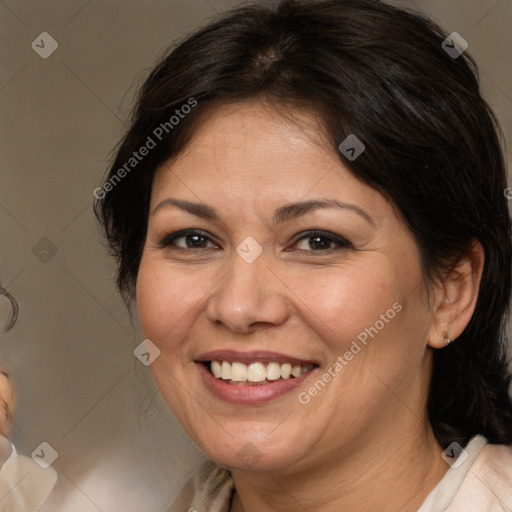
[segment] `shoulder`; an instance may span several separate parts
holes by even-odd
[[[191,512],[207,510],[210,512],[229,512],[231,498],[234,487],[233,481],[230,472],[219,467],[213,462],[209,460],[200,465],[193,473],[180,490],[178,494],[166,512]]]
[[[472,465],[463,482],[446,512],[468,511],[509,512],[512,508],[512,445],[497,445],[487,444],[482,449]]]

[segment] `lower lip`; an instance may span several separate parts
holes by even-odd
[[[317,368],[311,370],[297,378],[281,379],[275,381],[269,384],[261,385],[233,385],[215,377],[208,371],[204,364],[196,363],[200,374],[207,388],[216,396],[224,401],[236,404],[251,404],[271,401],[291,392],[301,385],[309,376],[315,372]]]

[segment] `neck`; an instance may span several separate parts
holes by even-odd
[[[249,473],[237,470],[232,472],[236,490],[230,512],[302,512],[306,510],[321,510],[325,512],[359,512],[362,508],[367,512],[416,512],[428,495],[448,469],[441,457],[442,450],[435,439],[431,427],[414,420],[413,424],[407,424],[398,432],[394,423],[394,434],[388,437],[382,436],[372,441],[358,442],[356,450],[352,447],[343,453],[332,453],[327,462],[314,463],[299,471],[290,468],[277,472]]]

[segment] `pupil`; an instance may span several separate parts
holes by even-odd
[[[310,242],[311,247],[314,249],[325,248],[329,248],[330,241],[328,240],[324,237],[318,236],[320,237],[315,237],[311,238],[312,243]],[[323,242],[317,242],[323,240],[325,241]]]
[[[204,237],[200,235],[188,235],[187,240],[187,245],[189,247],[203,247],[204,245]],[[188,243],[192,240],[194,240],[190,243]]]

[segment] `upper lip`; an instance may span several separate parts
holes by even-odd
[[[269,351],[261,351],[241,352],[230,350],[218,350],[205,353],[195,359],[196,362],[223,361],[232,362],[239,362],[245,364],[250,364],[256,362],[268,363],[275,362],[282,364],[288,363],[292,365],[319,365],[315,361],[301,358],[281,353]]]

